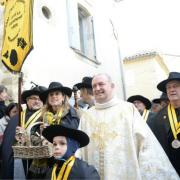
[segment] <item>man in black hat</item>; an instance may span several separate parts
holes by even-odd
[[[89,108],[93,106],[95,101],[94,98],[92,88],[92,77],[83,77],[82,82],[75,84],[74,87],[77,87],[78,90],[80,90],[80,95],[82,102],[88,105],[87,109],[88,108]]]
[[[178,72],[170,72],[169,77],[165,80],[161,82],[157,85],[157,88],[164,93],[167,93],[167,96],[170,102],[169,103],[167,107],[165,107],[152,119],[148,123],[157,138],[168,156],[172,164],[180,176],[180,73]]]
[[[157,113],[158,112],[169,104],[169,101],[166,93],[161,93],[163,94],[159,97],[161,98],[157,98],[152,100],[152,104],[151,111]]]
[[[152,117],[154,114],[148,110],[151,108],[151,104],[150,100],[145,97],[141,95],[135,95],[130,97],[126,100],[129,102],[133,103],[138,110],[141,115],[146,122],[147,122],[148,119],[152,118]]]
[[[39,120],[41,113],[40,108],[41,108],[43,104],[39,97],[39,96],[42,91],[41,90],[45,88],[40,86],[37,86],[29,90],[27,90],[23,92],[21,97],[23,102],[27,105],[26,109],[22,111],[21,116],[21,122],[19,122],[19,117],[18,115],[11,118],[11,119],[5,131],[2,146],[2,169],[3,175],[2,173],[2,178],[9,179],[13,179],[14,173],[14,162],[12,145],[13,145],[15,138],[16,128],[18,132],[21,128],[28,130],[32,124]]]

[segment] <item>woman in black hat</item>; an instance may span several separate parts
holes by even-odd
[[[48,127],[43,130],[42,134],[47,140],[53,144],[53,155],[54,161],[53,165],[47,172],[46,179],[56,180],[57,179],[61,180],[66,179],[70,180],[79,179],[85,180],[88,179],[95,180],[99,180],[100,178],[98,173],[96,169],[92,166],[88,165],[88,163],[77,158],[74,155],[77,149],[86,146],[89,142],[89,138],[87,134],[82,131],[74,129],[71,129],[61,125],[53,125]]]
[[[71,97],[72,91],[71,89],[62,85],[61,83],[57,82],[51,82],[48,88],[45,92],[40,95],[40,97],[42,100],[42,101],[46,102],[45,105],[44,109],[42,111],[43,122],[48,125],[54,125],[56,124],[61,125],[59,124],[65,125],[72,128],[77,129],[79,124],[79,119],[77,115],[75,110],[70,106],[68,102],[68,98]]]
[[[72,128],[77,129],[79,124],[79,118],[78,118],[75,110],[71,107],[70,106],[68,102],[68,97],[71,97],[72,91],[69,87],[64,87],[61,83],[57,82],[51,82],[49,85],[48,89],[47,89],[40,94],[40,99],[44,102],[44,106],[42,109],[42,113],[41,115],[43,123],[42,128],[44,128],[44,126],[55,125],[65,125]],[[31,178],[42,179],[44,176],[44,172],[46,171],[48,164],[47,166],[47,162],[46,158],[41,160],[34,160],[29,170],[29,178]],[[36,145],[40,144],[43,140],[38,137],[33,136],[33,141],[34,145]],[[41,168],[38,168],[39,164],[43,164]],[[41,132],[41,125],[39,131]],[[41,171],[41,173],[38,172]]]

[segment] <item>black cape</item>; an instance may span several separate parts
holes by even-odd
[[[12,145],[14,144],[15,136],[15,131],[16,127],[18,124],[18,116],[14,116],[16,117],[11,118],[4,133],[4,136],[2,144],[2,176],[3,179],[13,179],[14,169],[14,163],[13,152]]]
[[[88,163],[84,161],[77,158],[76,159],[72,168],[69,175],[68,180],[100,180],[100,177],[97,171],[94,167],[95,166],[88,165]],[[54,168],[50,168],[47,172],[46,174],[46,178],[44,179],[51,179],[52,169]]]
[[[160,143],[161,144],[169,159],[179,175],[180,177],[180,148],[176,149],[173,148],[171,144],[174,139],[170,125],[168,116],[167,107],[165,107],[153,118],[152,118],[148,121],[147,122],[149,126]],[[180,113],[177,114],[177,118],[180,122]],[[180,140],[180,137],[177,138]]]

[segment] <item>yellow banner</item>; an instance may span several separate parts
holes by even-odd
[[[9,0],[5,3],[4,24],[4,33],[2,49],[1,55],[2,59],[2,61],[4,64],[10,71],[15,72],[20,72],[24,61],[28,54],[31,50],[33,46],[32,41],[32,29],[33,7],[33,0]]]

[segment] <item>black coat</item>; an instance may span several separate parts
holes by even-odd
[[[88,163],[77,158],[76,159],[72,168],[69,175],[68,180],[100,180],[100,177],[97,171],[94,167],[95,166],[88,165]],[[51,179],[52,171],[53,168],[50,168],[47,172],[45,180],[46,179]]]
[[[155,117],[156,113],[151,112],[150,111],[147,119],[147,123],[148,121],[152,121],[150,120]]]
[[[14,116],[9,122],[6,129],[4,133],[4,136],[2,144],[2,176],[3,179],[13,179],[14,169],[14,164],[13,151],[12,146],[14,142],[15,138],[15,131],[16,127],[18,124],[18,116]]]
[[[148,121],[147,122],[154,134],[162,146],[166,153],[169,158],[169,159],[174,167],[180,176],[180,148],[176,149],[173,148],[171,144],[174,139],[170,125],[168,116],[167,107],[166,107],[160,111],[156,116]],[[179,113],[177,118],[180,122],[180,115]],[[180,141],[180,138],[179,139]]]
[[[0,101],[0,117],[1,119],[4,115],[5,117],[5,113],[7,106],[6,106],[4,101]]]
[[[78,129],[79,123],[80,122],[79,117],[78,117],[76,112],[74,108],[70,107],[69,111],[68,112],[65,116],[62,117],[61,124],[66,126],[67,127],[75,129]]]

